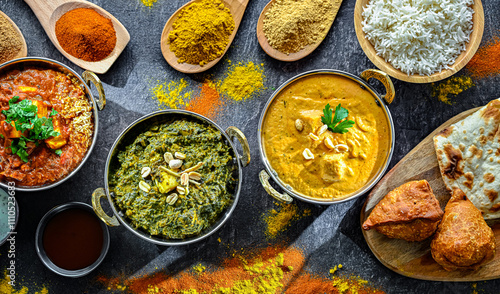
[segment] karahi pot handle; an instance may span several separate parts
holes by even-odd
[[[94,99],[97,105],[97,107],[99,111],[103,110],[106,104],[106,100],[104,90],[102,84],[100,80],[96,74],[90,71],[85,71],[82,73],[82,77],[89,87],[91,87],[91,82],[96,87],[99,97],[99,99]]]
[[[280,193],[271,186],[269,182],[270,177],[268,173],[264,170],[262,170],[259,174],[259,178],[261,182],[262,185],[268,194],[278,201],[286,203],[290,203],[294,200],[293,199],[292,197],[285,193]]]
[[[105,223],[109,226],[113,227],[114,226],[119,226],[120,224],[118,220],[115,215],[111,217],[106,214],[103,210],[100,202],[101,198],[106,197],[106,196],[105,192],[103,188],[98,188],[93,192],[92,197],[92,204],[94,211],[99,218]]]
[[[251,157],[250,152],[250,148],[247,140],[246,137],[242,131],[237,128],[233,126],[231,126],[226,129],[227,136],[228,135],[232,141],[234,138],[238,139],[238,140],[242,147],[243,151],[243,155],[238,157],[243,167],[245,167],[250,163]]]
[[[393,100],[395,96],[395,89],[391,79],[390,78],[388,74],[382,71],[373,69],[367,69],[361,73],[360,77],[364,80],[368,82],[369,78],[374,78],[381,82],[384,86],[386,91],[386,94],[382,97],[387,103],[388,104],[392,103]]]

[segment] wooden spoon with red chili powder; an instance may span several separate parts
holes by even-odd
[[[82,0],[24,0],[31,8],[39,20],[51,41],[60,52],[71,61],[82,68],[101,74],[107,72],[117,58],[124,49],[130,39],[130,35],[124,26],[114,17],[109,13],[100,7],[92,3]]]

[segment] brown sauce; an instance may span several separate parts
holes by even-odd
[[[78,208],[70,208],[57,214],[48,221],[43,233],[43,247],[50,260],[56,265],[61,268],[69,270],[75,270],[87,267],[94,263],[100,256],[103,246],[103,231],[100,223],[96,216],[85,210]]]

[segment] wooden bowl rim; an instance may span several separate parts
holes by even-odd
[[[416,74],[409,75],[395,68],[382,57],[377,55],[375,49],[368,39],[365,38],[365,33],[363,32],[361,23],[362,19],[362,10],[370,0],[357,0],[355,5],[354,14],[354,22],[356,34],[359,43],[365,54],[376,67],[390,75],[390,76],[400,80],[412,83],[429,83],[442,80],[451,76],[463,68],[473,57],[480,45],[484,29],[484,12],[481,0],[474,0],[473,8],[474,12],[472,22],[473,20],[473,28],[470,36],[470,40],[467,45],[465,50],[459,55],[450,69],[445,69],[429,76]]]

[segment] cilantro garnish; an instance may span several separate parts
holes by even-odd
[[[341,104],[338,104],[335,110],[334,116],[329,104],[327,104],[323,110],[324,116],[321,117],[321,121],[326,125],[327,125],[330,130],[335,133],[339,133],[343,134],[349,131],[348,128],[350,128],[354,125],[354,121],[347,119],[349,113],[347,109],[341,107]]]
[[[9,100],[9,109],[1,111],[6,117],[6,122],[9,123],[14,122],[16,130],[22,133],[28,131],[28,136],[21,135],[21,137],[13,139],[10,147],[13,154],[17,154],[24,162],[28,162],[27,142],[34,142],[38,146],[38,140],[43,140],[61,135],[61,134],[53,129],[52,116],[58,113],[53,108],[48,118],[44,117],[39,118],[37,115],[38,109],[37,105],[33,105],[31,100],[26,99],[16,103],[19,99],[19,96],[15,96]]]
[[[58,150],[53,150],[55,154],[61,156],[62,154],[62,150],[60,149],[56,149]]]

